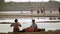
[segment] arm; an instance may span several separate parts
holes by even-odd
[[[20,25],[22,24],[18,23],[20,27],[22,26]]]
[[[36,24],[36,28],[39,28],[37,26]]]
[[[19,26],[21,27],[21,23]]]
[[[10,26],[11,28],[13,26],[13,22]]]
[[[34,25],[36,26],[35,29],[39,28],[37,26],[37,24]]]
[[[36,26],[34,29],[34,31],[37,31],[38,30],[37,23]]]

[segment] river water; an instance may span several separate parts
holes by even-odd
[[[45,31],[52,30],[52,31],[56,30],[60,30],[60,23],[59,22],[55,23],[54,22],[52,23],[36,23],[39,29],[45,29]],[[17,20],[21,23],[22,27],[20,27],[20,31],[21,30],[30,26],[31,26],[32,23],[31,22],[32,20],[28,18],[23,18],[25,19],[19,19]],[[10,27],[11,24],[0,24],[0,32],[12,32],[13,31],[13,27]],[[0,22],[14,22],[14,19],[1,19]],[[36,21],[36,22],[41,20],[35,19]],[[47,20],[48,20],[48,19],[47,18]]]

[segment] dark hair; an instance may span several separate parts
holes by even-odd
[[[32,20],[32,22],[35,22],[35,20]]]
[[[17,18],[16,20],[15,18],[15,22],[18,22]]]

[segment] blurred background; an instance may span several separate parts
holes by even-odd
[[[32,24],[32,19],[34,19],[36,24],[37,24],[39,29],[45,29],[45,31],[49,31],[50,30],[55,31],[56,30],[60,30],[60,0],[0,0],[0,32],[12,32],[13,31],[13,27],[10,27],[11,23],[14,23],[14,20],[17,19],[19,19],[17,20],[21,23],[22,27],[20,27],[20,31],[21,30],[28,27]]]

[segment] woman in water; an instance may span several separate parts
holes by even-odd
[[[15,23],[13,23],[9,26],[13,27],[11,26],[15,27],[13,28],[13,32],[19,32],[19,25],[21,28],[21,24],[17,21],[19,20],[15,19]]]

